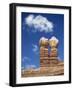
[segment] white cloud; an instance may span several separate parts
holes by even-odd
[[[61,60],[61,58],[59,57],[56,58],[59,60]]]
[[[24,56],[22,60],[23,62],[32,60],[28,57]]]
[[[33,48],[33,51],[36,52],[37,52],[38,48],[38,46],[34,44],[32,44]]]
[[[63,60],[62,58],[58,56],[58,60],[60,61],[64,61]]]
[[[32,24],[32,20],[33,22],[34,15],[28,15],[30,16],[26,17],[25,21],[28,26],[31,26]]]
[[[32,44],[32,48],[33,46],[32,50],[35,54],[39,54],[39,48],[36,44]]]
[[[38,31],[39,32],[43,32],[47,33],[53,31],[53,23],[47,19],[48,18],[41,16],[43,15],[37,15],[36,17],[33,15],[28,15],[30,16],[26,17],[25,22],[29,27],[32,27],[33,26],[35,31],[34,32]]]
[[[28,69],[32,69],[36,68],[36,65],[30,64],[31,65],[26,65],[25,68]]]
[[[39,71],[40,69],[41,68],[38,68],[34,69],[34,71]]]

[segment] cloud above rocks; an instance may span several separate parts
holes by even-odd
[[[26,65],[25,64],[25,69],[35,69],[36,67],[36,65],[32,64],[28,65],[30,64]]]
[[[32,32],[38,32],[36,31],[40,32],[43,32],[48,33],[53,31],[53,22],[49,21],[46,17],[44,17],[41,15],[33,16],[35,15],[31,14],[27,16],[25,20],[25,24],[29,27],[31,28],[32,27],[34,28],[34,31]],[[31,30],[33,29],[29,29]]]
[[[39,54],[39,48],[36,44],[32,44],[32,50],[35,54]]]
[[[37,52],[38,48],[38,46],[34,44],[32,44],[33,48],[33,51],[36,52]]]
[[[22,60],[23,62],[27,61],[31,61],[32,60],[28,57],[24,56]]]

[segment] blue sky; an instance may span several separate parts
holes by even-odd
[[[21,51],[22,55],[21,53],[22,57],[21,55],[22,63],[22,68],[38,68],[40,64],[39,51],[39,41],[41,37],[44,37],[49,39],[53,36],[56,36],[54,37],[58,38],[59,42],[58,49],[58,58],[59,56],[60,60],[64,60],[64,15],[62,14],[51,14],[35,13],[28,13],[22,12],[21,17],[21,26],[22,24],[21,32],[22,36],[21,34],[21,42],[22,40],[21,44],[22,48]]]

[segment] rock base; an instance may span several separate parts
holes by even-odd
[[[31,69],[24,71],[26,70],[22,70],[21,76],[24,77],[31,77],[44,76],[53,76],[60,75],[64,75],[64,63],[60,61],[58,63],[50,66],[42,67],[41,67],[37,69]]]

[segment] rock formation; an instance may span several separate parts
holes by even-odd
[[[52,37],[52,38],[48,40],[49,39],[42,37],[44,38],[41,38],[39,42],[40,46],[40,67],[49,67],[50,66],[58,63],[57,56],[58,58],[58,52],[57,48],[59,40],[58,42],[58,39],[56,37]],[[48,51],[48,47],[50,47],[50,51]]]
[[[42,37],[39,42],[40,48],[40,67],[37,69],[33,69],[29,70],[31,69],[24,71],[22,71],[22,77],[27,77],[42,76],[51,76],[60,75],[64,75],[64,65],[63,61],[58,60],[58,49],[57,49],[59,41],[56,37],[52,37],[52,38],[48,40],[47,38],[43,37]],[[49,47],[50,49],[51,50],[48,49]]]

